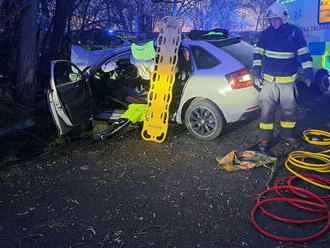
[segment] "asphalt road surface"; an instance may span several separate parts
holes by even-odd
[[[257,141],[257,133],[258,119],[227,126],[224,132],[218,139],[208,142],[198,140],[192,137],[183,126],[171,124],[165,142],[160,144],[142,140],[140,134],[140,126],[135,126],[108,140],[96,142],[84,139],[77,140],[64,144],[45,155],[26,162],[16,163],[0,168],[0,247],[112,247],[130,247],[135,248],[150,247],[253,248],[283,248],[294,247],[329,248],[330,231],[310,242],[299,244],[282,243],[262,235],[250,224],[249,214],[257,199],[258,194],[275,183],[276,179],[289,175],[283,164],[291,149],[277,138],[270,152],[279,159],[274,172],[269,168],[263,167],[229,173],[217,167],[216,157],[222,157],[234,149],[241,150],[252,148]],[[305,91],[299,97],[299,110],[297,114],[297,129],[299,137],[303,130],[311,128],[330,131],[330,96],[318,96]],[[266,229],[276,234],[291,237],[308,236],[317,232],[325,226],[324,222],[307,225],[285,225],[258,214],[258,221]],[[288,217],[301,219],[315,217],[283,203],[274,203],[269,207],[277,214]],[[317,150],[324,150],[326,147],[315,147],[300,141],[300,149]],[[319,191],[323,196],[329,192]],[[278,135],[278,127],[274,134]]]

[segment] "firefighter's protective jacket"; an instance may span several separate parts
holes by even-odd
[[[312,67],[312,59],[304,37],[301,30],[297,27],[291,24],[285,23],[279,29],[275,29],[271,26],[263,31],[260,36],[256,47],[255,47],[253,64],[255,73],[259,76],[268,81],[280,83],[286,83],[295,82],[297,75],[297,70],[300,64],[304,71],[306,78],[312,79],[313,72]]]

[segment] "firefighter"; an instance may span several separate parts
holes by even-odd
[[[297,76],[297,71],[300,64],[304,71],[305,78],[305,83],[308,87],[311,85],[313,76],[312,63],[312,59],[301,30],[297,27],[288,23],[288,13],[284,5],[278,2],[274,2],[266,11],[266,17],[270,22],[270,26],[261,33],[255,48],[253,64],[255,82],[262,82],[262,87],[259,98],[261,106],[261,116],[259,126],[260,131],[258,147],[262,151],[266,151],[273,137],[274,120],[276,105],[280,103],[281,109],[281,135],[285,142],[294,148],[298,146],[295,138],[294,131],[297,117],[295,95],[296,90],[295,83]]]

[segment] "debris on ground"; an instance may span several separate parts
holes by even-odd
[[[225,170],[229,172],[232,171],[251,169],[256,167],[265,166],[271,165],[277,162],[277,158],[276,157],[272,157],[263,153],[255,151],[248,150],[244,151],[233,150],[228,154],[224,157],[220,158],[217,158],[218,163],[218,167]]]

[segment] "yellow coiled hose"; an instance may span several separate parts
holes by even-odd
[[[330,153],[330,149],[317,153],[305,151],[295,151],[290,154],[287,159],[285,163],[285,167],[292,173],[298,177],[312,184],[320,187],[326,189],[330,190],[330,185],[325,185],[311,180],[303,176],[292,169],[294,166],[299,168],[313,171],[317,172],[324,173],[330,172],[330,155],[327,155]],[[319,130],[307,130],[303,132],[303,139],[307,141],[308,143],[318,145],[330,145],[330,133],[325,131]],[[318,161],[319,163],[306,162],[305,163],[306,159],[314,161]],[[319,138],[314,136],[323,136],[328,138]],[[308,136],[313,136],[312,139]]]

